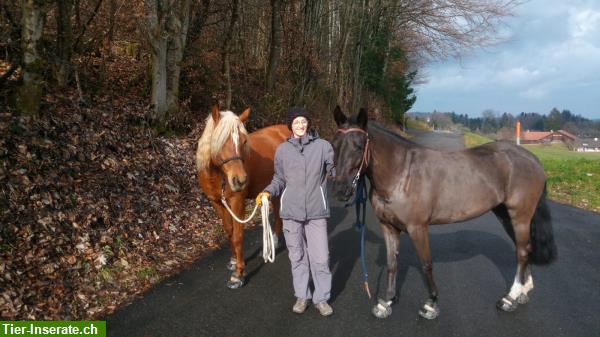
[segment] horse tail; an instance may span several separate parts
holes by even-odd
[[[531,251],[529,254],[529,260],[534,264],[538,264],[542,265],[552,263],[557,257],[557,249],[554,238],[550,211],[546,201],[547,190],[545,183],[543,192],[538,202],[530,227],[530,235]]]

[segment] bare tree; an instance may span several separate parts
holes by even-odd
[[[274,88],[275,80],[276,73],[280,58],[281,38],[280,1],[281,0],[271,0],[271,40],[269,57],[269,61],[267,69],[266,80],[266,85],[267,91],[272,92]]]
[[[162,124],[166,123],[168,114],[177,113],[179,108],[179,84],[182,59],[186,41],[189,24],[190,0],[179,1],[175,0],[145,0],[144,4],[147,12],[148,27],[147,31],[148,39],[151,48],[152,62],[152,87],[151,102],[153,107],[150,118],[153,123]]]
[[[231,109],[232,94],[231,71],[231,57],[233,41],[233,35],[235,27],[238,21],[239,15],[239,0],[232,0],[231,5],[231,12],[230,21],[228,26],[223,40],[222,55],[222,74],[224,79],[225,85],[225,109]]]
[[[60,88],[61,87],[65,87],[68,82],[71,69],[71,60],[73,49],[73,39],[71,19],[73,4],[73,0],[56,0],[56,9],[57,9],[55,17],[57,26],[57,39],[56,58],[55,77]]]
[[[22,0],[21,5],[21,38],[23,78],[23,82],[17,94],[16,107],[24,113],[36,116],[39,112],[39,107],[44,85],[42,73],[44,69],[44,62],[39,52],[39,46],[44,26],[46,11],[46,5],[43,1],[33,0]]]

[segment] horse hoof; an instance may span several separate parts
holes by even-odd
[[[497,308],[506,312],[511,312],[516,310],[518,306],[518,304],[516,300],[507,295],[501,299],[496,303]]]
[[[231,258],[227,265],[227,269],[232,272],[236,270],[236,268],[237,262],[235,258]]]
[[[521,305],[522,304],[524,304],[528,303],[529,299],[528,295],[524,293],[523,293],[519,295],[517,299],[517,303]]]
[[[372,312],[374,316],[381,319],[386,318],[390,316],[392,312],[392,308],[391,307],[392,301],[385,301],[381,299],[378,299],[378,303],[377,305],[373,307]]]
[[[419,311],[419,315],[424,318],[430,320],[432,320],[438,317],[440,311],[438,306],[437,303],[436,303],[431,300],[427,300],[427,301]]]
[[[244,284],[245,280],[244,277],[235,275],[235,273],[231,275],[230,278],[227,283],[227,287],[230,289],[236,289],[241,288]]]

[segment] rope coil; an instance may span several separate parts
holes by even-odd
[[[269,201],[267,196],[263,196],[261,201],[261,213],[263,232],[263,257],[264,261],[273,263],[275,260],[275,254],[278,238],[273,234],[269,219]],[[258,208],[258,204],[256,204],[250,216],[246,220],[239,219],[229,206],[224,196],[222,196],[221,201],[222,203],[233,218],[240,223],[244,224],[253,219]]]

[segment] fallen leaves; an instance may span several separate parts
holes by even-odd
[[[224,234],[218,219],[196,185],[193,156],[199,128],[184,138],[159,138],[143,123],[145,111],[141,100],[121,98],[117,107],[107,98],[98,97],[93,108],[80,108],[72,104],[73,92],[47,97],[52,102],[37,120],[5,113],[0,114],[0,257],[0,316],[4,319],[91,319],[104,316],[169,275],[187,266],[206,251],[223,243]]]

